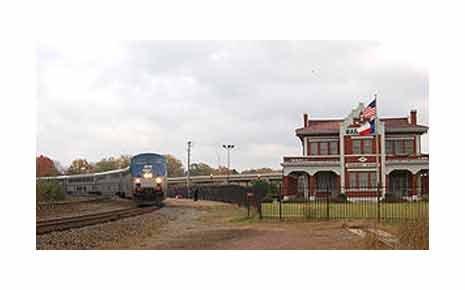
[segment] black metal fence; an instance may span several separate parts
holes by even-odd
[[[365,219],[390,220],[403,220],[429,218],[429,197],[425,194],[418,194],[410,188],[393,191],[383,187],[345,188],[344,194],[336,190],[319,188],[285,197],[279,194],[270,194],[262,188],[257,188],[230,184],[228,185],[217,185],[201,186],[192,188],[190,196],[193,197],[196,191],[198,199],[231,203],[248,208],[248,216],[253,212],[257,212],[260,218],[289,219],[355,219],[360,218]],[[187,188],[177,188],[177,191],[170,191],[169,196],[174,197],[178,194],[188,197]]]
[[[345,187],[343,193],[333,187],[319,188],[315,188],[312,190],[306,190],[289,197],[266,198],[261,201],[261,213],[262,217],[267,218],[290,219],[294,218],[347,219],[354,219],[358,218],[384,220],[404,220],[425,218],[429,218],[429,196],[415,188],[406,185],[404,186],[395,188],[375,187]]]
[[[189,192],[186,187],[169,187],[168,193],[168,197],[176,198],[174,197],[179,196],[186,198],[193,198],[197,193],[197,198],[200,200],[206,200],[230,203],[236,204],[240,206],[249,206],[250,196],[248,197],[247,193],[253,193],[253,197],[258,201],[264,200],[267,193],[265,189],[253,187],[249,187],[233,184],[223,184],[219,185],[213,185],[197,186],[191,187]]]

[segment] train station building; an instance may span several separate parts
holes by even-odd
[[[394,194],[403,199],[418,199],[428,195],[429,155],[421,153],[421,136],[428,132],[428,127],[417,123],[417,112],[412,110],[408,116],[395,118],[378,118],[376,124],[375,134],[360,134],[360,129],[363,123],[363,113],[366,108],[361,102],[350,114],[343,119],[313,119],[306,113],[303,117],[303,127],[296,129],[295,133],[302,145],[302,156],[285,156],[281,164],[283,168],[283,194],[287,199],[296,197],[312,199],[325,196],[336,196],[344,193],[348,200],[370,199],[377,200],[378,194],[382,199],[388,194]]]

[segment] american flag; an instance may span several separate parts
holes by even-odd
[[[375,99],[363,110],[362,115],[362,116],[364,119],[371,120],[375,117],[377,113],[376,112],[376,99]]]

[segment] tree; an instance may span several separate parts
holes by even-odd
[[[130,160],[130,156],[128,155],[122,155],[119,157],[114,157],[104,158],[99,161],[95,164],[95,172],[103,172],[112,170],[125,168],[129,166]]]
[[[260,168],[258,169],[250,169],[242,171],[242,174],[259,174],[270,173],[274,172],[273,169],[269,168]]]
[[[76,174],[80,174],[91,173],[95,172],[95,167],[88,163],[86,159],[75,159],[77,160],[73,160],[71,165],[70,166],[67,171],[67,174],[71,175]]]
[[[193,163],[192,165],[191,163],[191,168],[190,172],[191,176],[207,176],[215,173],[215,169],[209,166],[208,164],[204,163]]]
[[[111,170],[116,169],[116,163],[114,158],[112,157],[107,158],[109,159],[105,158],[101,159],[100,161],[96,162],[95,167],[95,172],[103,172]]]
[[[130,163],[131,156],[129,155],[120,155],[120,157],[116,159],[117,164],[117,168],[120,169],[128,167]]]
[[[41,155],[37,157],[36,158],[36,177],[56,176],[61,174],[60,173],[57,169],[53,161],[49,158],[45,156]]]
[[[57,169],[60,175],[64,174],[66,170],[58,160],[52,160],[56,169]]]
[[[168,177],[180,177],[184,176],[184,173],[185,171],[181,161],[179,160],[174,156],[170,154],[166,154],[165,157],[167,161],[167,171]]]
[[[214,175],[228,175],[228,168],[223,166],[219,166],[219,168],[214,171]],[[230,169],[229,171],[229,175],[235,175],[240,173],[235,169]]]

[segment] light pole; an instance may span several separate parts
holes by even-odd
[[[227,145],[222,145],[223,148],[227,150],[227,159],[228,165],[227,170],[228,168],[227,175],[227,183],[229,183],[230,164],[230,152],[232,148],[233,150],[234,146],[235,145],[229,144],[225,144]]]
[[[191,153],[192,141],[188,141],[187,144],[187,159],[188,157],[187,166],[187,180],[186,178],[187,184],[187,190],[186,197],[189,198],[190,194],[190,158]]]

